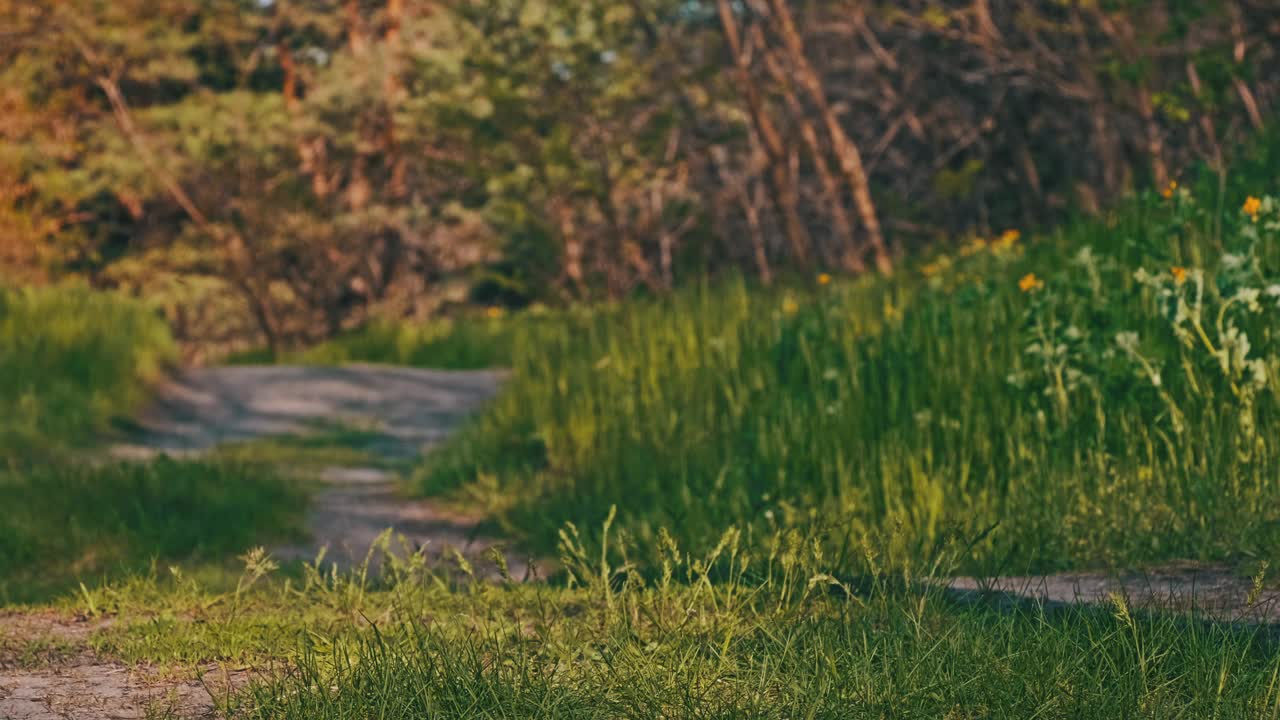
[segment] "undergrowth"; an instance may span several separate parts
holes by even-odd
[[[301,485],[243,454],[207,462],[182,462],[166,459],[143,463],[92,463],[84,451],[108,437],[112,420],[131,414],[146,398],[148,388],[176,356],[164,319],[139,302],[78,286],[38,289],[0,290],[0,605],[46,600],[86,582],[91,585],[140,570],[153,562],[221,562],[268,538],[290,538],[300,532],[305,499]]]
[[[428,459],[415,478],[421,493],[458,493],[487,508],[521,539],[548,550],[563,519],[586,526],[616,504],[627,541],[650,547],[664,526],[684,543],[707,543],[728,526],[748,528],[759,538],[778,528],[822,528],[836,553],[864,535],[889,530],[918,558],[952,535],[973,541],[961,567],[970,572],[1017,572],[1149,563],[1175,558],[1212,560],[1272,557],[1280,540],[1280,336],[1280,202],[1275,197],[1277,144],[1270,145],[1220,183],[1216,175],[1131,199],[1099,220],[1083,220],[1046,236],[1025,238],[1012,229],[994,238],[973,238],[888,280],[831,281],[823,275],[806,286],[765,290],[737,281],[720,282],[609,312],[573,311],[527,332],[514,323],[512,379],[499,399],[449,445]]]

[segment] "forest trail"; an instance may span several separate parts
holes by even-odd
[[[187,370],[159,387],[153,400],[137,419],[138,430],[126,445],[117,446],[117,452],[187,454],[210,451],[220,444],[307,432],[318,423],[374,424],[384,440],[377,453],[392,459],[410,459],[438,444],[459,424],[495,395],[505,374],[501,371],[442,371],[371,365],[353,365],[341,367],[279,366],[216,367]]]
[[[280,437],[317,437],[316,449],[324,449],[326,430],[354,435],[359,442],[354,456],[368,458],[367,464],[292,468],[320,486],[309,507],[307,541],[269,550],[279,560],[313,560],[322,547],[327,549],[326,560],[348,568],[364,560],[372,543],[388,528],[433,559],[456,549],[482,577],[497,576],[496,566],[485,554],[500,542],[482,535],[479,519],[445,511],[432,502],[403,495],[395,467],[405,467],[440,443],[496,394],[505,375],[503,371],[440,371],[369,365],[337,367],[268,366],[203,368],[184,371],[157,388],[151,403],[137,417],[124,442],[109,447],[110,455],[120,459],[145,459],[159,455],[198,456],[230,444]],[[163,717],[201,718],[217,716],[215,700],[248,680],[247,669],[206,668],[205,678],[172,677],[155,669],[105,661],[83,647],[90,633],[104,625],[91,619],[19,612],[0,615],[0,720],[85,720]],[[33,642],[74,649],[30,666],[31,659],[13,649]],[[506,551],[511,575],[518,579],[536,576],[529,563]]]
[[[145,458],[160,454],[199,455],[225,445],[279,436],[316,437],[323,447],[325,429],[357,427],[361,454],[369,463],[300,468],[321,485],[310,506],[308,541],[271,550],[278,559],[312,559],[321,547],[328,547],[328,558],[344,566],[358,563],[378,536],[388,527],[436,557],[447,548],[457,549],[483,575],[495,574],[484,553],[498,542],[482,536],[478,519],[452,515],[429,501],[403,496],[393,467],[404,467],[440,443],[496,394],[505,375],[501,371],[451,372],[365,365],[336,368],[310,367],[230,367],[188,370],[157,389],[153,403],[140,414],[127,442],[111,448],[116,457]],[[201,678],[100,658],[86,649],[86,638],[112,620],[17,612],[0,616],[0,718],[8,720],[175,717],[192,718],[217,717],[217,702],[250,680],[250,669],[207,666]],[[1275,622],[1280,616],[1276,593],[1271,588],[1251,594],[1250,580],[1221,567],[1171,565],[1143,573],[1067,573],[1043,577],[955,578],[945,584],[953,600],[978,602],[1031,601],[1051,609],[1077,603],[1112,604],[1114,594],[1124,595],[1135,609],[1197,610],[1201,618],[1230,622]],[[62,649],[36,663],[16,648],[32,646],[32,638],[45,638],[34,646]],[[513,576],[523,577],[530,567],[507,552]]]
[[[224,445],[283,436],[303,436],[331,429],[357,428],[358,449],[371,460],[366,464],[328,466],[307,473],[323,487],[313,498],[308,519],[309,541],[270,549],[278,560],[313,560],[322,548],[327,549],[326,559],[347,567],[363,560],[377,537],[389,528],[415,548],[425,547],[431,556],[458,549],[476,566],[491,565],[482,557],[497,541],[479,536],[480,519],[445,511],[432,502],[405,496],[390,465],[404,466],[435,447],[495,395],[505,374],[501,371],[443,371],[372,365],[354,365],[339,367],[283,366],[220,367],[188,370],[159,387],[152,402],[140,415],[128,441],[111,449],[116,457],[143,458],[158,454],[197,455]],[[521,578],[528,566],[512,557],[511,572]]]

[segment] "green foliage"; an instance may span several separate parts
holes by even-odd
[[[0,602],[5,604],[43,599],[75,587],[79,581],[94,586],[101,577],[138,572],[154,562],[209,560],[217,562],[271,538],[287,539],[301,531],[303,496],[299,486],[270,469],[231,463],[184,462],[162,459],[154,462],[91,466],[54,462],[15,464],[0,471]]]
[[[83,287],[74,286],[57,288],[14,290],[0,289],[0,457],[19,451],[30,452],[37,446],[65,446],[90,440],[94,433],[104,430],[109,419],[130,412],[142,397],[146,383],[156,379],[166,363],[174,360],[174,349],[165,321],[144,305],[112,294],[95,292]]]
[[[175,353],[164,319],[142,303],[78,286],[53,288],[0,291],[0,603],[38,599],[97,576],[142,568],[151,560],[212,559],[243,550],[264,537],[286,536],[299,528],[302,494],[295,484],[262,467],[222,463],[181,463],[163,460],[148,464],[91,466],[69,462],[61,455],[91,444],[108,429],[109,420],[131,413]]]
[[[479,500],[530,542],[546,548],[563,518],[588,526],[617,504],[619,526],[643,545],[667,527],[682,543],[706,543],[732,524],[762,539],[781,527],[822,527],[835,551],[884,533],[922,559],[953,537],[978,538],[963,561],[967,569],[1039,569],[1141,563],[1183,557],[1214,559],[1272,555],[1278,546],[1280,472],[1276,457],[1280,347],[1273,331],[1280,312],[1280,223],[1273,200],[1261,199],[1255,216],[1240,209],[1247,193],[1232,190],[1219,198],[1212,176],[1201,187],[1165,198],[1149,193],[1099,221],[1082,222],[1024,248],[1014,232],[923,267],[926,278],[827,285],[769,293],[735,281],[628,306],[625,312],[576,317],[532,335],[516,335],[514,379],[492,407],[416,476],[424,493],[461,491]],[[1242,166],[1231,186],[1252,185],[1257,196],[1277,181],[1261,147],[1259,163]]]
[[[234,355],[225,361],[230,364],[255,364],[273,362],[314,365],[341,365],[353,363],[383,363],[410,366],[460,370],[504,367],[511,364],[512,324],[500,317],[484,317],[476,316],[414,324],[376,320],[358,329],[338,336],[309,349],[285,353],[276,359],[266,349]],[[537,318],[522,316],[520,322],[526,325],[538,323]]]

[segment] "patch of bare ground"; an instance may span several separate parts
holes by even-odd
[[[219,701],[226,699],[249,680],[249,671],[208,666],[196,671],[181,671],[140,665],[130,666],[99,657],[85,646],[90,634],[111,625],[112,619],[92,619],[49,611],[30,613],[11,612],[0,616],[0,717],[4,720],[128,720],[158,718],[217,718]]]
[[[1052,607],[1063,607],[1080,604],[1113,605],[1121,598],[1129,608],[1158,612],[1174,612],[1212,621],[1234,623],[1275,623],[1280,621],[1280,589],[1260,578],[1251,578],[1227,566],[1181,562],[1136,570],[1066,572],[1054,574],[984,578],[956,577],[947,584],[954,597],[968,601],[1033,602]]]

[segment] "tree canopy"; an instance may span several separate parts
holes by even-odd
[[[769,278],[786,269],[887,273],[915,247],[1051,222],[1073,208],[1098,213],[1110,198],[1135,189],[1167,187],[1195,162],[1222,168],[1227,149],[1267,123],[1276,106],[1279,76],[1280,7],[1266,0],[902,0],[226,0],[214,4],[170,0],[0,0],[0,277],[23,284],[73,275],[159,299],[181,336],[206,343],[263,341],[277,348],[330,335],[378,313],[427,314],[450,302],[561,301],[667,290],[692,277],[731,269]]]

